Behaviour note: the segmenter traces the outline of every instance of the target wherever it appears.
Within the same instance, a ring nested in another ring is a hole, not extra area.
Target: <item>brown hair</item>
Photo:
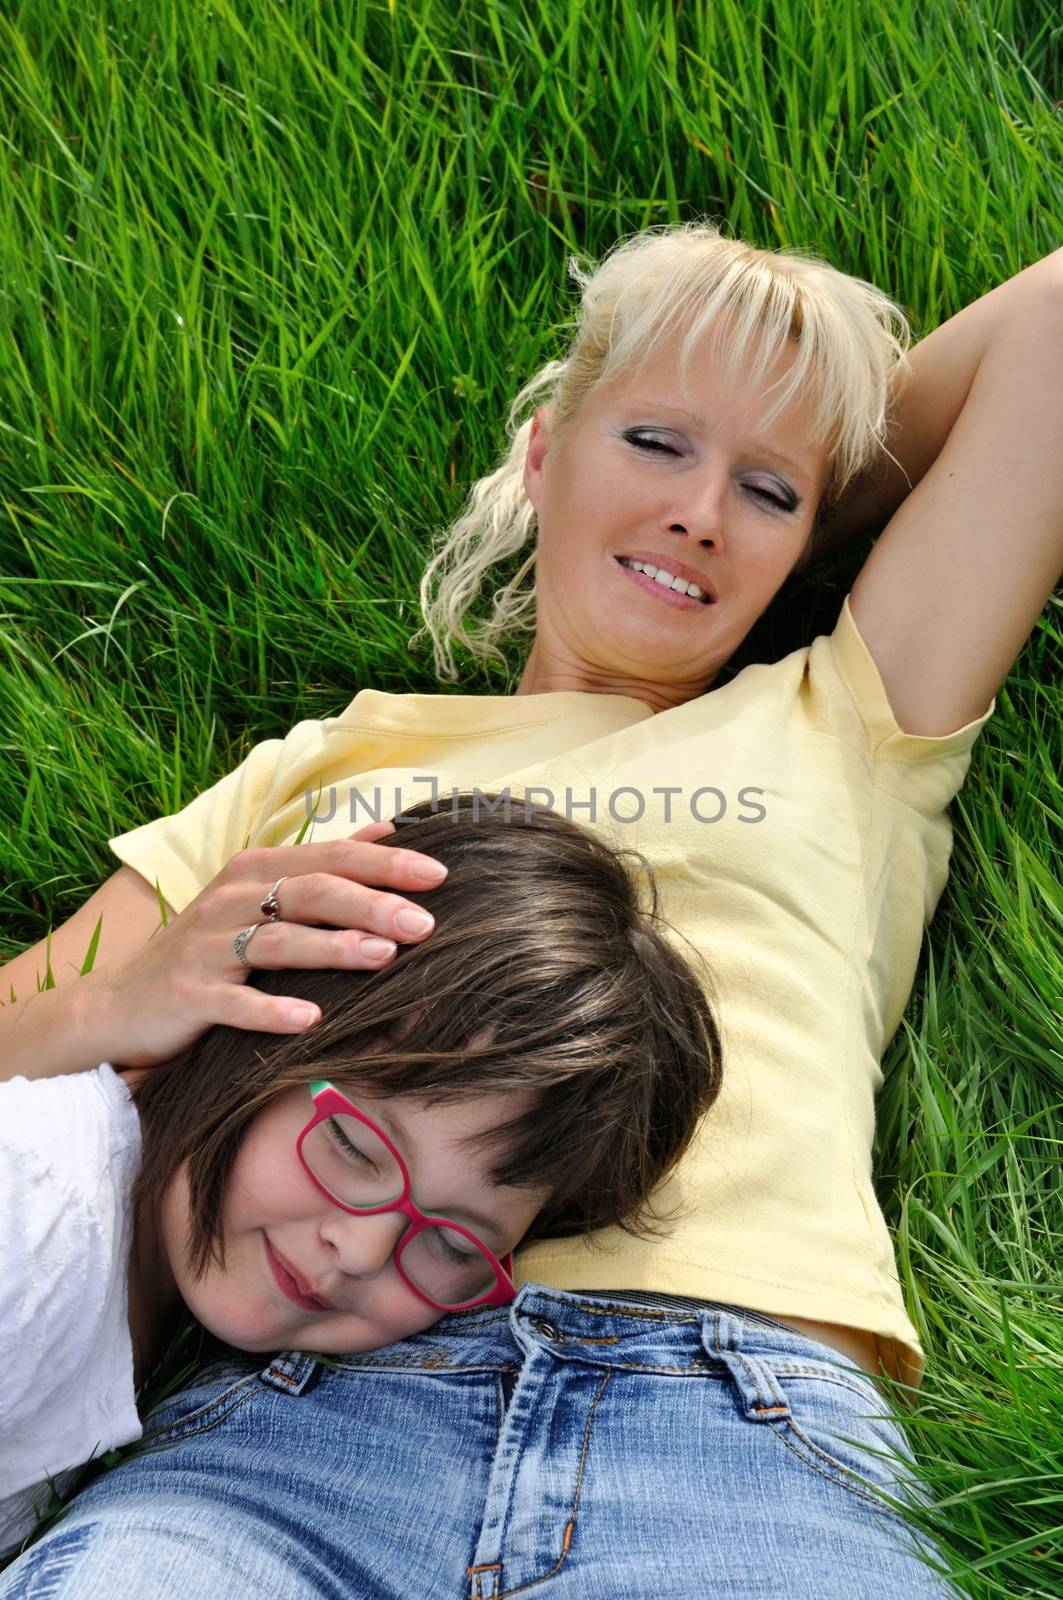
[[[198,1273],[218,1254],[224,1190],[242,1139],[254,1118],[276,1095],[319,1078],[352,1079],[379,1093],[411,1096],[424,1103],[455,1101],[484,1092],[533,1091],[531,1108],[487,1136],[498,1152],[491,1181],[551,1193],[528,1237],[568,1235],[618,1223],[630,1231],[651,1229],[650,1194],[684,1151],[720,1088],[722,1050],[706,987],[662,934],[652,870],[641,854],[609,848],[598,836],[552,812],[518,804],[490,811],[479,793],[434,813],[428,800],[402,814],[419,820],[381,841],[384,846],[411,846],[446,863],[449,875],[437,889],[405,897],[430,909],[438,926],[424,943],[401,947],[390,966],[374,972],[313,969],[258,972],[249,980],[267,992],[310,999],[321,1007],[322,1022],[298,1036],[260,1034],[218,1025],[179,1057],[145,1077],[134,1091],[143,1129],[143,1159],[134,1197],[137,1216],[156,1217],[164,1189],[187,1160],[190,1195],[189,1264]]]

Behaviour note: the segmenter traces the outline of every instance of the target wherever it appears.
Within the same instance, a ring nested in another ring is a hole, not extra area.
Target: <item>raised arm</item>
[[[900,467],[884,456],[848,488],[828,525],[837,540],[883,529],[852,589],[851,610],[880,672],[898,724],[910,733],[947,734],[983,713],[1025,642],[1063,568],[1063,250],[1056,251],[969,306],[924,339],[910,355],[910,376],[897,382],[889,447]]]

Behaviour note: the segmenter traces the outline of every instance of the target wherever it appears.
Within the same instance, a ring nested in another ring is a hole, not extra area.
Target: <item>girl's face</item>
[[[571,689],[634,695],[660,711],[703,693],[769,603],[804,550],[830,467],[826,450],[812,439],[812,404],[802,399],[768,426],[764,421],[795,356],[789,350],[757,385],[751,382],[748,365],[729,382],[707,361],[691,360],[685,385],[679,382],[679,335],[663,342],[641,371],[595,392],[557,438],[552,440],[545,408],[535,419],[524,480],[538,520],[536,637],[518,693]],[[711,604],[687,597],[630,567],[637,559],[712,593]]]
[[[221,1237],[225,1267],[213,1260],[202,1278],[194,1278],[187,1267],[188,1191],[186,1166],[181,1166],[164,1195],[160,1219],[162,1241],[178,1291],[199,1321],[220,1340],[247,1351],[306,1349],[327,1354],[353,1353],[385,1346],[431,1326],[444,1314],[409,1290],[395,1266],[393,1251],[408,1222],[399,1211],[363,1217],[349,1215],[327,1199],[310,1179],[296,1152],[296,1140],[314,1112],[308,1085],[281,1094],[252,1123],[239,1150],[226,1191]],[[413,1199],[422,1210],[465,1224],[501,1259],[519,1243],[544,1203],[547,1194],[492,1185],[488,1172],[499,1153],[475,1140],[528,1108],[526,1097],[506,1093],[431,1108],[406,1097],[374,1097],[355,1087],[344,1092],[388,1133],[409,1167]],[[306,1296],[326,1302],[322,1309],[309,1309]]]

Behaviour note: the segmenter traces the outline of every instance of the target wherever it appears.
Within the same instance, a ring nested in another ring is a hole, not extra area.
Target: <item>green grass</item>
[[[571,305],[565,259],[645,225],[711,214],[757,243],[804,245],[893,292],[923,331],[1061,242],[1060,28],[1051,0],[832,0],[832,4],[477,0],[475,4],[156,0],[76,6],[69,0],[11,0],[0,18],[0,800],[3,951],[8,955],[67,915],[112,867],[106,836],[182,804],[260,738],[338,708],[365,684],[391,690],[432,688],[429,653],[408,651],[427,540],[495,456],[508,398],[556,346]],[[939,1507],[929,1518],[960,1584],[976,1597],[1056,1595],[1063,1546],[1063,1320],[1060,1315],[1060,1106],[1063,1101],[1061,605],[1050,605],[1003,692],[960,803],[954,873],[930,939],[930,959],[889,1057],[879,1136],[882,1187],[912,1308],[930,1349],[930,1373],[910,1425]],[[757,632],[749,651],[788,649],[831,623],[859,553],[800,581]],[[503,689],[504,677],[470,667],[462,688]]]

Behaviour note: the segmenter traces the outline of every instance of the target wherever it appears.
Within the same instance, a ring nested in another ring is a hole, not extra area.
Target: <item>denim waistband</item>
[[[845,1355],[759,1312],[703,1301],[689,1307],[668,1305],[659,1296],[649,1305],[627,1298],[623,1291],[616,1297],[525,1284],[510,1306],[452,1314],[427,1330],[401,1343],[362,1353],[330,1358],[328,1364],[347,1369],[409,1369],[445,1371],[513,1370],[536,1346],[559,1360],[634,1371],[685,1373],[732,1369],[740,1360],[768,1361],[777,1372],[825,1372],[829,1369],[868,1386],[873,1380]]]
[[[666,1312],[670,1310],[694,1313],[698,1315],[716,1310],[724,1310],[744,1320],[784,1329],[788,1324],[766,1314],[744,1308],[698,1298],[658,1292],[612,1289],[608,1290],[583,1290],[578,1292],[582,1299],[604,1300],[616,1305],[629,1305],[637,1307],[646,1307]]]

